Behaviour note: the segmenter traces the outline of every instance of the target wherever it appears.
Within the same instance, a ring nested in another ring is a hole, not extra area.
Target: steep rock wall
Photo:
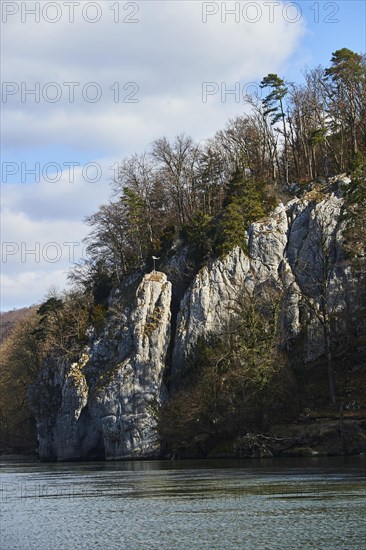
[[[251,225],[248,234],[248,255],[237,247],[223,258],[213,261],[198,272],[189,286],[179,283],[179,277],[172,278],[174,289],[163,272],[153,272],[145,275],[132,293],[124,288],[116,289],[112,298],[106,327],[98,337],[91,335],[90,344],[77,362],[72,364],[60,359],[49,362],[30,391],[30,403],[36,416],[40,458],[63,460],[94,458],[116,459],[159,456],[159,444],[156,432],[156,417],[162,402],[167,396],[163,381],[164,370],[171,365],[171,383],[178,385],[188,358],[199,337],[206,337],[212,333],[220,334],[233,313],[233,307],[240,294],[258,292],[268,285],[281,294],[283,307],[282,324],[287,343],[297,336],[306,321],[308,334],[306,360],[314,359],[325,351],[318,308],[324,300],[329,312],[341,311],[352,294],[352,276],[342,252],[342,217],[343,199],[339,189],[347,185],[349,180],[344,178],[340,181],[334,180],[320,190],[315,187],[301,197],[279,205],[269,217]],[[170,261],[173,272],[185,265],[184,252],[178,250]],[[175,297],[172,305],[172,289]]]
[[[307,361],[319,356],[324,350],[317,314],[322,297],[326,301],[328,310],[343,309],[346,298],[346,287],[351,291],[352,284],[342,251],[342,227],[341,215],[343,200],[337,192],[340,185],[347,185],[349,179],[332,182],[325,194],[313,191],[301,199],[297,198],[284,205],[280,204],[268,219],[252,224],[248,233],[248,256],[238,246],[222,259],[213,262],[198,273],[183,299],[178,317],[173,354],[173,371],[177,377],[184,371],[186,361],[199,337],[204,337],[211,333],[220,333],[232,315],[235,302],[244,290],[252,294],[255,289],[259,292],[264,283],[281,292],[283,303],[283,327],[287,340],[295,337],[301,329],[301,306],[305,304],[308,312],[314,312],[309,321],[309,330],[312,336],[308,343]]]
[[[132,354],[117,365],[106,375],[106,382],[102,382],[98,385],[91,402],[92,415],[103,434],[106,457],[111,459],[146,456],[155,456],[160,452],[155,430],[157,411],[161,403],[164,391],[162,380],[170,334],[170,318],[171,286],[163,273],[154,272],[145,276],[137,291],[137,305],[131,314],[130,321],[132,329]]]
[[[146,456],[154,456],[160,451],[156,434],[156,412],[164,396],[163,375],[170,336],[170,317],[171,285],[163,273],[153,272],[144,276],[136,292],[135,304],[126,307],[111,319],[104,332],[82,355],[79,361],[70,365],[66,360],[51,361],[41,373],[37,383],[30,388],[30,403],[36,417],[40,458],[47,460],[73,460],[93,457],[111,459]],[[113,305],[118,307],[118,298]]]

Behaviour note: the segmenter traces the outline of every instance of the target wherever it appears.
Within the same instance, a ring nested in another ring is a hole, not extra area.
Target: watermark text
[[[113,2],[103,1],[96,2],[94,1],[87,2],[81,1],[48,1],[38,1],[34,2],[28,1],[1,1],[1,22],[4,24],[13,21],[19,21],[24,24],[29,23],[42,23],[54,24],[60,22],[74,23],[80,20],[90,24],[95,24],[104,19],[115,23],[132,24],[139,23],[140,5],[136,2],[130,1],[126,2],[117,0]]]

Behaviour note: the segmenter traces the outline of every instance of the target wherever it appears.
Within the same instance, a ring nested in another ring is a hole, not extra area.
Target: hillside
[[[50,293],[38,309],[17,324],[2,346],[0,417],[4,446],[35,446],[36,432],[40,457],[45,460],[118,459],[169,456],[260,456],[302,454],[355,454],[365,450],[366,281],[366,57],[343,47],[333,53],[328,67],[305,68],[303,83],[290,82],[271,72],[258,85],[262,93],[244,97],[245,113],[231,120],[211,138],[198,143],[183,133],[170,140],[160,136],[142,153],[123,159],[113,182],[111,199],[84,220],[91,230],[84,241],[85,257],[69,272],[70,290]]]
[[[1,313],[0,374],[0,452],[13,453],[30,453],[35,451],[36,445],[36,436],[35,421],[28,402],[28,388],[38,369],[33,354],[30,335],[34,327],[34,320],[38,306],[28,307]]]
[[[365,447],[366,401],[361,388],[365,380],[363,327],[359,323],[365,307],[357,301],[359,288],[344,250],[343,193],[351,183],[348,177],[338,177],[316,186],[285,204],[281,204],[266,218],[251,225],[248,234],[247,253],[237,246],[221,258],[210,262],[196,272],[185,290],[177,282],[176,265],[184,265],[188,249],[183,245],[161,264],[160,269],[128,280],[111,294],[104,327],[91,334],[78,359],[71,362],[64,357],[55,357],[47,362],[31,392],[31,407],[36,417],[40,454],[43,459],[71,460],[90,458],[118,459],[160,456],[161,452],[176,456],[191,456],[291,454],[337,454],[361,452]],[[348,317],[349,306],[357,320],[355,325]]]
[[[8,337],[18,322],[22,321],[32,315],[36,310],[38,306],[32,306],[18,309],[14,309],[6,312],[0,312],[0,344]]]

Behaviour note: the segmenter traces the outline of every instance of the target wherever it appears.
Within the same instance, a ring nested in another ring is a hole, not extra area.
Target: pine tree
[[[360,55],[346,48],[343,48],[332,53],[331,66],[325,70],[325,79],[330,85],[331,103],[331,114],[345,133],[349,127],[352,157],[356,155],[359,149],[358,143],[357,130],[358,126],[365,114],[366,92],[366,66],[364,58]]]
[[[284,140],[284,178],[286,186],[289,180],[288,153],[288,140],[285,117],[286,119],[284,104],[284,99],[288,91],[288,89],[283,79],[281,79],[277,74],[269,73],[261,82],[260,89],[269,88],[272,90],[270,92],[262,101],[264,109],[264,115],[265,117],[269,116],[272,126],[276,125],[280,120],[282,123],[282,132]]]

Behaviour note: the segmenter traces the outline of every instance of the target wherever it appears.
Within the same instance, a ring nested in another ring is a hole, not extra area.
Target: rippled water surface
[[[139,462],[46,464],[1,462],[1,550],[134,549],[282,549],[366,549],[366,519],[365,460],[362,456],[354,458],[226,461]]]

